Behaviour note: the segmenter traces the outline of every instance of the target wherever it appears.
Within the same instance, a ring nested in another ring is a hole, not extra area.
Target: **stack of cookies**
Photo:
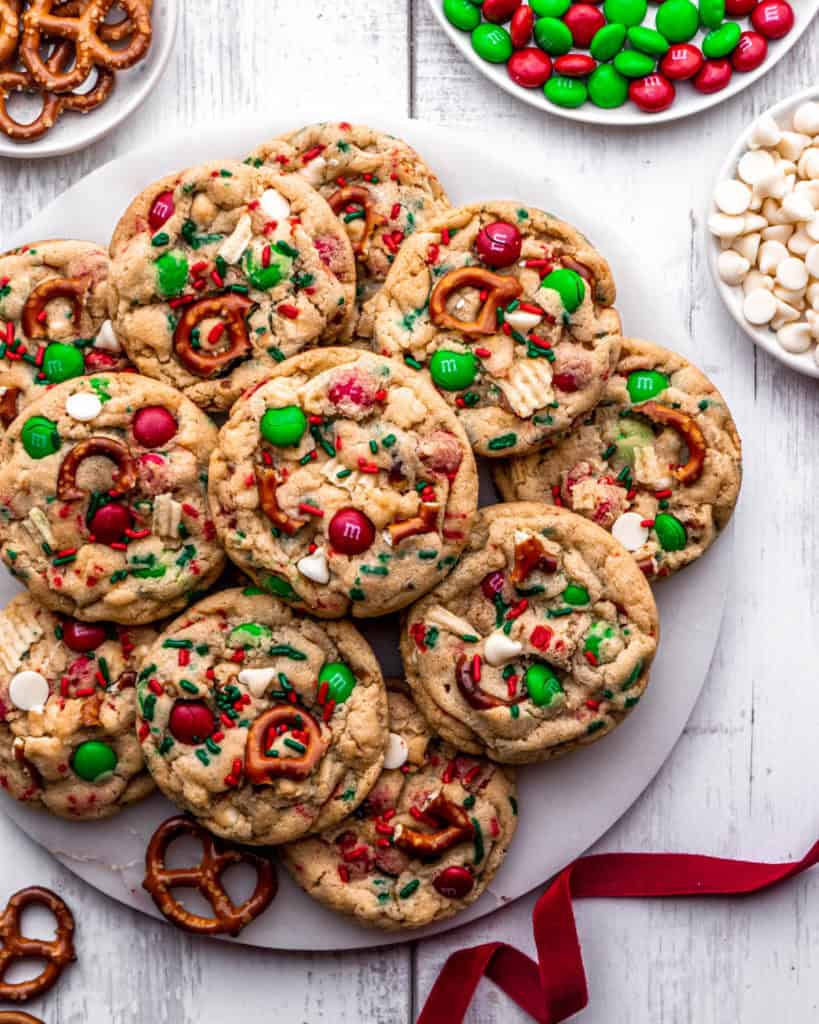
[[[631,711],[646,688],[660,633],[650,583],[703,555],[731,514],[740,485],[740,443],[728,409],[712,384],[683,358],[652,343],[622,338],[610,266],[577,230],[539,210],[504,201],[451,209],[436,175],[407,144],[369,128],[322,123],[271,141],[242,162],[207,163],[156,182],[135,199],[114,230],[109,250],[70,240],[34,243],[0,258],[0,556],[26,590],[0,616],[0,783],[13,797],[78,822],[109,816],[151,791],[153,784],[220,842],[281,849],[281,860],[309,895],[363,922],[387,928],[413,927],[450,916],[481,895],[502,861],[517,825],[514,765],[548,760],[605,736]],[[405,679],[385,681],[360,621],[398,611]],[[477,455],[488,460],[504,502],[478,510]]]

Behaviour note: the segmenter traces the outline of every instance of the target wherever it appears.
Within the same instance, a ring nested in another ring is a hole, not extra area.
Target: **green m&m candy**
[[[22,429],[21,438],[24,449],[29,456],[34,459],[40,459],[53,454],[59,450],[61,444],[56,424],[44,416],[32,416],[25,423]]]
[[[164,296],[173,296],[182,292],[186,284],[188,275],[188,262],[184,254],[176,250],[170,250],[158,258],[155,262],[157,273],[157,281],[160,294]]]
[[[554,290],[560,295],[563,305],[567,312],[572,313],[581,305],[585,296],[585,284],[582,277],[574,270],[567,268],[562,268],[549,273],[542,283],[542,287]]]
[[[628,29],[627,36],[632,46],[643,53],[658,57],[664,56],[671,47],[663,35],[655,30],[642,26],[636,26]]]
[[[556,105],[568,108],[575,108],[580,106],[587,100],[588,92],[584,83],[578,79],[574,79],[563,76],[554,75],[544,84],[544,92],[548,100]]]
[[[667,376],[655,370],[639,370],[630,374],[627,381],[627,388],[632,404],[638,404],[650,400],[658,395],[669,386],[670,382]]]
[[[652,445],[655,440],[654,433],[650,425],[641,420],[630,417],[622,417],[619,421],[619,435],[615,442],[618,456],[629,466],[633,466],[635,459],[635,449]]]
[[[597,67],[588,80],[588,86],[589,96],[593,104],[604,109],[612,109],[623,105],[626,101],[628,94],[628,81],[615,68],[612,64],[602,64]]]
[[[491,63],[505,63],[513,53],[513,45],[509,32],[501,26],[489,23],[481,23],[474,29],[471,36],[473,48],[479,56]]]
[[[605,641],[613,639],[616,635],[614,626],[611,623],[599,620],[591,628],[586,636],[584,646],[584,651],[590,652],[598,662],[602,660],[601,646]]]
[[[656,28],[670,43],[687,42],[696,35],[699,25],[699,14],[697,8],[688,0],[667,0],[659,6],[656,17]]]
[[[622,49],[626,38],[626,26],[619,24],[611,24],[603,27],[597,31],[591,41],[590,50],[592,56],[597,60],[602,62],[610,60]]]
[[[277,286],[290,271],[292,266],[292,258],[275,250],[270,251],[268,266],[264,266],[256,261],[252,252],[248,250],[244,258],[245,270],[246,275],[251,285],[258,290],[267,291]]]
[[[548,666],[541,663],[536,663],[529,667],[525,674],[525,682],[529,696],[533,703],[538,706],[549,706],[557,696],[563,693],[563,689],[556,675]]]
[[[537,17],[561,18],[569,9],[571,5],[571,0],[530,0],[530,6]]]
[[[647,0],[605,0],[603,7],[604,13],[609,23],[615,23],[627,26],[635,26],[640,24],[647,15]]]
[[[565,55],[572,47],[572,37],[571,32],[565,23],[554,17],[544,17],[537,20],[534,25],[534,34],[536,42],[544,51],[553,56]],[[546,87],[556,79],[552,78],[546,83]],[[559,105],[574,105],[565,103]],[[571,82],[576,80],[567,79]]]
[[[457,28],[463,31],[472,31],[481,21],[480,11],[468,0],[444,0],[443,8],[444,14],[448,21]]]
[[[461,390],[470,386],[476,377],[478,365],[476,357],[471,353],[464,353],[446,350],[440,350],[435,352],[430,361],[429,367],[432,378],[436,385],[444,390],[453,391]]]
[[[319,684],[327,682],[329,698],[337,704],[347,700],[355,687],[356,681],[354,674],[348,666],[341,662],[331,662],[324,665],[318,674]]]
[[[288,406],[277,409],[268,409],[263,416],[260,423],[260,431],[263,437],[272,444],[281,447],[289,447],[298,445],[307,429],[307,418],[303,411],[297,406]]]
[[[717,29],[721,26],[725,16],[725,0],[699,0],[699,15],[701,24],[710,29]]]
[[[71,345],[60,343],[50,343],[45,350],[41,369],[50,383],[58,383],[81,375],[84,371],[84,358],[81,351]]]
[[[269,574],[263,581],[263,585],[266,591],[276,596],[285,600],[294,600],[298,598],[298,594],[287,580],[277,575]]]
[[[654,528],[658,539],[664,551],[675,551],[682,550],[687,544],[687,535],[685,527],[676,517],[669,513],[660,513],[655,517]]]
[[[649,75],[654,70],[656,62],[654,58],[637,50],[623,50],[614,57],[614,67],[621,74],[629,78],[639,78]]]
[[[588,604],[590,600],[590,596],[586,588],[577,584],[569,584],[563,592],[563,600],[569,605],[576,607],[582,606]]]
[[[735,22],[726,22],[721,27],[706,34],[702,41],[702,48],[704,55],[710,59],[718,59],[728,56],[737,47],[741,34],[741,27]]]
[[[105,780],[116,768],[118,761],[117,755],[108,744],[98,741],[87,741],[79,746],[75,751],[71,760],[71,766],[74,772],[86,782],[100,782]]]
[[[228,643],[231,647],[241,647],[245,646],[260,647],[263,642],[272,638],[272,630],[263,624],[255,623],[244,623],[234,628],[229,634]]]

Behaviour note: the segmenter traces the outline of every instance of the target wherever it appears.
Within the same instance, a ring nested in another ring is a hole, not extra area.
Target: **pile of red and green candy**
[[[657,7],[654,28],[644,25],[648,10],[647,0],[605,0],[601,3],[554,0],[443,0],[444,15],[454,27],[471,33],[473,50],[483,59],[494,64],[506,64],[510,78],[523,88],[541,88],[552,103],[565,108],[581,107],[587,100],[600,108],[619,108],[629,99],[644,112],[657,113],[670,107],[676,98],[675,82],[690,80],[694,88],[707,95],[727,87],[734,72],[749,72],[760,66],[767,56],[768,41],[782,38],[794,27],[794,12],[786,0],[665,0]],[[744,31],[736,19],[749,17],[751,27]]]

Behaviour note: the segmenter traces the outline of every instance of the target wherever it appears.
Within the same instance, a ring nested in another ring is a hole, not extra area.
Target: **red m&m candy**
[[[531,38],[534,24],[534,13],[532,8],[527,4],[523,4],[517,8],[512,18],[509,30],[513,45],[517,49],[527,46]]]
[[[495,571],[485,576],[481,583],[482,592],[487,599],[492,600],[503,588],[505,581],[505,577],[503,573],[499,571]]]
[[[474,877],[468,868],[453,865],[440,872],[433,880],[433,887],[442,895],[451,899],[463,899],[470,893],[474,885]]]
[[[328,529],[328,537],[334,549],[340,553],[347,555],[355,555],[363,553],[371,546],[375,539],[375,527],[365,514],[353,508],[345,508],[336,513],[330,522]]]
[[[675,89],[672,83],[661,74],[653,74],[632,82],[629,87],[629,97],[643,112],[656,113],[665,110],[673,103],[675,96]]]
[[[102,506],[95,512],[89,524],[89,531],[99,543],[111,544],[120,540],[131,523],[131,515],[127,508],[118,504],[110,503]]]
[[[692,78],[699,72],[703,65],[705,59],[700,49],[689,43],[673,44],[660,63],[660,70],[666,78],[673,80],[684,80]]]
[[[591,74],[595,69],[597,65],[596,61],[590,55],[574,53],[561,56],[555,60],[555,70],[558,74],[569,77],[585,77]]]
[[[730,58],[734,69],[740,72],[749,72],[760,66],[766,58],[768,47],[765,37],[756,32],[746,31],[741,34],[738,44]]]
[[[476,240],[476,249],[480,258],[487,266],[498,268],[509,266],[519,259],[522,246],[522,238],[518,229],[513,225],[506,222],[498,221],[486,225],[479,233]]]
[[[211,711],[203,701],[186,701],[180,700],[175,703],[169,718],[169,730],[174,739],[188,745],[199,745],[211,736],[215,728],[215,720]]]
[[[727,59],[707,60],[693,81],[694,87],[702,93],[707,94],[715,93],[726,87],[732,76],[732,65]]]
[[[552,67],[552,61],[546,53],[538,48],[532,47],[517,50],[509,60],[507,67],[510,76],[517,84],[527,88],[536,88],[543,85],[551,75]]]
[[[751,21],[755,29],[768,39],[779,39],[786,35],[794,25],[794,13],[792,8],[786,0],[763,0],[755,8],[751,16]]]
[[[487,21],[499,24],[509,20],[521,3],[521,0],[484,0],[482,7],[482,12],[484,17]]]
[[[725,0],[725,9],[726,15],[733,17],[743,17],[749,14],[756,6],[759,0]]]
[[[163,446],[175,435],[178,429],[177,421],[168,410],[160,406],[149,406],[141,409],[133,416],[132,428],[135,439],[146,448],[154,448]]]
[[[92,651],[99,647],[106,639],[107,634],[103,624],[80,622],[69,618],[62,624],[62,640],[70,650],[80,653],[84,653]]]
[[[158,230],[175,212],[175,205],[172,191],[164,191],[157,196],[151,206],[148,217],[149,224],[150,228],[154,231]]]
[[[574,45],[581,48],[586,48],[590,46],[592,39],[597,32],[606,25],[606,18],[599,8],[589,3],[573,3],[562,19],[570,31]]]

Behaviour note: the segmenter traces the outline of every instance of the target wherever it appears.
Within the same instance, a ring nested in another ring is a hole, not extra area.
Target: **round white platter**
[[[644,790],[665,761],[681,733],[704,684],[716,644],[732,571],[733,546],[730,527],[708,556],[657,588],[663,634],[648,693],[626,722],[604,741],[556,762],[521,770],[519,778],[520,825],[509,855],[487,892],[467,912],[437,926],[397,935],[364,928],[326,910],[307,897],[280,870],[280,892],[272,907],[242,933],[237,941],[277,949],[347,949],[385,945],[447,930],[486,914],[541,884],[600,838]],[[582,213],[539,169],[544,163],[524,148],[502,151],[476,133],[435,127],[412,121],[363,115],[358,119],[410,140],[433,165],[456,205],[487,198],[506,198],[551,210],[583,229],[613,263],[621,300],[617,302],[628,332],[670,343],[679,336],[679,326],[658,307],[648,308],[644,296],[663,292],[660,268],[622,258],[623,244],[605,211],[606,195],[585,196]],[[77,237],[106,243],[119,216],[136,193],[159,176],[207,159],[244,155],[267,136],[322,118],[321,113],[300,111],[287,121],[264,116],[212,125],[193,136],[167,138],[100,168],[59,197],[7,243],[17,245],[45,237]],[[175,809],[158,795],[108,821],[90,824],[67,823],[3,798],[0,808],[74,873],[109,895],[154,917],[160,916],[141,887],[144,851],[152,831]],[[360,625],[379,655],[385,674],[400,674],[396,622],[373,620]],[[4,602],[18,587],[5,573],[0,580],[0,597]],[[485,471],[481,503],[497,501]]]
[[[816,349],[815,345],[803,353],[792,353],[785,350],[779,343],[774,331],[767,326],[754,326],[745,319],[743,312],[744,293],[741,286],[731,286],[721,280],[718,269],[718,260],[721,250],[719,240],[708,231],[707,221],[716,208],[709,196],[707,211],[703,221],[706,246],[713,278],[726,308],[736,322],[753,342],[792,369],[810,377],[819,378],[819,368],[814,353]],[[791,130],[791,117],[798,106],[809,100],[819,100],[819,86],[814,85],[781,101],[765,111],[781,126]],[[714,185],[724,180],[735,178],[738,163],[748,147],[755,122],[751,122],[734,143],[716,177]]]
[[[145,59],[129,70],[117,73],[113,93],[103,105],[87,114],[66,112],[52,129],[37,141],[29,143],[16,142],[0,133],[0,156],[21,159],[53,157],[70,153],[89,146],[110,132],[124,121],[145,101],[164,71],[170,57],[176,36],[180,0],[155,0],[152,13],[153,33],[152,45]],[[36,117],[42,105],[39,97],[18,96],[14,98],[11,113],[23,123]]]
[[[749,73],[734,72],[728,86],[717,93],[701,94],[688,82],[677,82],[675,102],[666,110],[656,114],[648,114],[641,111],[629,100],[621,107],[607,110],[597,107],[588,101],[581,107],[574,109],[557,106],[546,99],[542,89],[529,89],[519,86],[510,78],[505,64],[496,65],[487,62],[477,55],[471,44],[471,34],[455,28],[446,18],[443,12],[443,0],[427,0],[433,14],[454,45],[483,75],[509,94],[545,112],[584,123],[623,126],[645,126],[680,119],[707,109],[733,96],[747,88],[768,71],[789,52],[806,29],[819,8],[819,0],[789,0],[794,10],[795,22],[790,32],[780,40],[770,40],[767,58],[760,67]],[[653,28],[657,4],[651,3],[644,24]],[[743,30],[752,28],[749,18],[738,19]],[[697,46],[701,42],[702,32],[691,41]]]

